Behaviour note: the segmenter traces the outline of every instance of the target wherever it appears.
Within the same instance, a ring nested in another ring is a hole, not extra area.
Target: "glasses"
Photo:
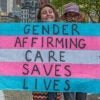
[[[65,16],[66,20],[69,21],[78,21],[79,17],[80,16],[76,13],[71,13],[73,12],[69,13],[66,13]]]

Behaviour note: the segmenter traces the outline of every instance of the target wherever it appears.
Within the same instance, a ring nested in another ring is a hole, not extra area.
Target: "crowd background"
[[[38,11],[41,6],[47,3],[49,3],[54,6],[57,11],[60,17],[63,13],[63,8],[65,4],[72,2],[74,2],[78,4],[80,8],[80,10],[83,14],[85,16],[85,20],[84,18],[83,22],[87,22],[98,23],[100,22],[100,0],[0,0],[0,22],[33,22],[37,20],[36,16]]]

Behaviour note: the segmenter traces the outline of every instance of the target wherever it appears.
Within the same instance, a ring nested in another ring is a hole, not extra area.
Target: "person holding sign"
[[[80,22],[84,20],[84,16],[79,12],[79,6],[75,3],[69,3],[65,5],[64,8],[64,13],[61,17],[61,19],[67,22]]]
[[[58,21],[58,14],[54,8],[54,7],[48,4],[44,5],[39,9],[37,17],[37,21],[40,22],[54,22]],[[56,93],[52,92],[46,93],[48,92],[33,92],[33,100],[60,100],[61,96],[61,93]]]
[[[43,6],[42,6],[38,12],[37,19],[38,22],[57,22],[59,18],[58,15],[57,11],[54,9],[54,7],[48,4],[47,4]]]
[[[75,3],[69,3],[65,5],[64,8],[64,13],[61,17],[61,19],[67,22],[80,22],[84,19],[83,15],[79,12],[79,6]],[[64,93],[64,100],[86,100],[86,93],[76,92],[77,93],[71,92],[69,93]],[[74,59],[74,58],[73,57],[73,59]]]

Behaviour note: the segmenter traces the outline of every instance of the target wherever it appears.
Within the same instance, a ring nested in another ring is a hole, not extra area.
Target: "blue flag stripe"
[[[91,23],[86,24],[80,23],[70,23],[58,22],[42,23],[38,23],[34,22],[36,23],[9,23],[11,24],[7,23],[1,23],[0,26],[0,35],[3,36],[22,36],[24,35],[29,36],[33,35],[48,36],[56,35],[59,36],[66,36],[64,35],[69,36],[67,35],[72,36],[100,36],[100,24],[98,23],[95,24]]]
[[[0,76],[0,90],[22,90],[35,91],[39,91],[54,92],[60,91],[63,92],[72,92],[70,91],[76,92],[80,92],[95,93],[95,94],[100,93],[100,79],[89,79],[73,78],[52,78],[36,77],[32,77],[24,76],[20,77],[16,76],[17,77],[13,76]]]

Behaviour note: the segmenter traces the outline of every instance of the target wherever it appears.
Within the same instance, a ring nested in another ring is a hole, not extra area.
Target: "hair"
[[[58,14],[54,7],[49,4],[44,4],[46,5],[41,6],[39,9],[37,16],[37,21],[40,22],[41,22],[41,12],[44,7],[48,7],[52,8],[55,15],[55,21],[57,22],[59,18],[58,19]]]

